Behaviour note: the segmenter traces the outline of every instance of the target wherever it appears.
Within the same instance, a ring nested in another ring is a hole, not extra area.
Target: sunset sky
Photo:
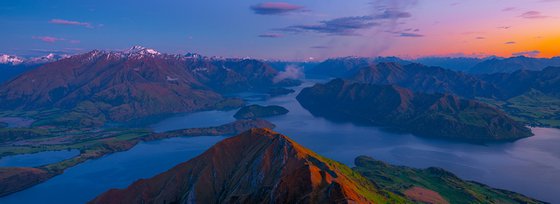
[[[299,60],[312,58],[319,59],[340,56],[386,56],[393,55],[406,58],[429,56],[483,56],[496,55],[506,57],[518,55],[549,57],[560,55],[560,0],[472,0],[466,1],[424,0],[307,0],[270,2],[253,0],[235,1],[213,0],[178,0],[148,1],[128,0],[118,1],[98,0],[94,1],[60,0],[45,1],[25,0],[12,1],[2,0],[0,7],[0,23],[2,27],[0,42],[0,53],[34,56],[46,54],[50,52],[74,54],[94,49],[120,50],[137,44],[156,49],[162,52],[175,53],[197,52],[203,55],[233,57],[251,57],[269,59]]]

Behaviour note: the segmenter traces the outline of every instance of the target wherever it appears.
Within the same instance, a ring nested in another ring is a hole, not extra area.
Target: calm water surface
[[[279,126],[275,130],[289,136],[303,145],[323,155],[352,166],[354,158],[360,155],[367,155],[394,164],[423,168],[433,166],[444,168],[465,179],[481,182],[491,186],[519,192],[549,202],[560,203],[560,130],[556,129],[538,128],[532,129],[536,136],[511,143],[480,145],[420,138],[410,134],[398,134],[386,132],[374,127],[363,127],[350,124],[334,123],[324,119],[315,117],[301,107],[295,99],[295,94],[263,100],[261,96],[244,93],[241,97],[250,98],[252,103],[267,105],[281,105],[290,110],[289,114],[267,119]],[[76,166],[65,173],[35,187],[0,199],[0,203],[79,203],[87,201],[110,188],[123,188],[139,178],[147,178],[162,172],[199,154],[212,145],[226,137],[197,137],[193,138],[177,138],[141,144],[129,151],[114,154]],[[154,129],[160,131],[193,127],[214,126],[233,121],[234,111],[225,112],[215,111],[197,113],[173,117],[153,125]]]
[[[79,150],[65,150],[63,151],[50,151],[31,154],[17,155],[4,157],[0,159],[0,167],[36,167],[48,164],[54,163],[68,159],[73,157],[79,155]]]

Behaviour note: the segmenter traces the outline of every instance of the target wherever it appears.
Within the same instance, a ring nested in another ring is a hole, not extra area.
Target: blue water
[[[149,178],[167,170],[180,163],[188,160],[200,154],[217,142],[225,137],[195,137],[193,138],[174,138],[158,141],[143,143],[138,145],[126,152],[122,152],[109,155],[96,160],[92,160],[68,169],[65,173],[33,187],[6,197],[0,198],[0,203],[5,204],[11,203],[18,204],[24,203],[35,204],[43,204],[84,203],[92,199],[97,195],[106,191],[112,188],[124,188],[140,178]]]
[[[318,153],[352,166],[354,157],[365,155],[394,164],[423,168],[433,166],[444,168],[467,180],[473,180],[495,187],[519,192],[535,198],[554,203],[560,203],[560,151],[560,129],[534,128],[535,136],[511,143],[479,145],[421,138],[410,134],[398,134],[386,132],[374,127],[364,127],[346,123],[334,123],[324,119],[315,117],[301,107],[295,99],[295,94],[262,100],[257,100],[260,96],[247,93],[241,96],[252,98],[251,102],[266,105],[281,105],[290,110],[289,114],[266,119],[277,125],[276,131],[280,132]],[[67,172],[35,187],[0,199],[0,203],[80,203],[90,200],[96,195],[111,188],[123,188],[139,178],[147,178],[163,171],[200,153],[225,137],[198,137],[194,138],[177,138],[141,144],[129,151],[110,155],[97,160],[90,161],[67,170]],[[213,126],[230,121],[235,111],[225,112],[212,111],[174,117],[151,126],[157,130],[166,130],[186,128],[195,125]]]
[[[208,111],[193,113],[185,114],[174,116],[158,122],[150,126],[154,131],[158,132],[162,132],[180,129],[189,128],[193,128],[210,127],[217,126],[235,121],[235,118],[233,116],[237,110],[231,110],[229,111]]]
[[[79,155],[79,150],[64,150],[62,151],[50,151],[31,154],[17,155],[4,157],[0,159],[0,167],[36,167],[48,164],[50,164],[65,160]]]

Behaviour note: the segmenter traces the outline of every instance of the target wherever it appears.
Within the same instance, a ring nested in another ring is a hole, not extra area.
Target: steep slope
[[[403,65],[395,63],[379,63],[379,64],[366,67],[362,69],[350,79],[363,83],[392,85],[393,84],[410,89],[416,92],[429,93],[451,93],[468,98],[472,98],[476,96],[481,97],[486,97],[491,98],[500,96],[500,91],[492,84],[486,82],[474,76],[467,74],[437,67],[431,67],[418,64],[413,64]]]
[[[532,90],[536,90],[548,95],[560,97],[560,67],[548,67],[540,71],[521,70],[510,73],[501,73],[482,75],[479,77],[487,82],[493,84],[501,90],[505,99],[507,99],[524,94]]]
[[[478,142],[491,141],[512,140],[527,137],[532,135],[530,130],[512,119],[502,112],[488,105],[477,101],[462,99],[456,96],[445,94],[423,94],[415,93],[409,90],[392,85],[376,85],[357,83],[337,79],[325,84],[319,84],[301,91],[297,98],[301,105],[315,115],[338,121],[349,121],[369,125],[387,126],[421,135],[448,139],[465,140]]]
[[[206,88],[191,75],[184,71],[184,61],[178,60],[172,56],[158,54],[142,53],[146,50],[134,50],[127,52],[112,52],[94,51],[48,64],[25,74],[6,84],[0,88],[1,109],[10,109],[33,110],[49,108],[56,108],[71,109],[85,102],[91,102],[111,119],[121,121],[155,114],[194,111],[208,108],[222,99],[220,95]]]
[[[414,200],[426,203],[451,203],[455,204],[492,203],[521,203],[525,204],[544,203],[510,191],[495,189],[479,183],[464,181],[451,173],[439,168],[416,169],[402,166],[393,166],[369,157],[361,156],[355,159],[355,170],[376,183],[380,187],[389,191],[401,193]]]
[[[344,57],[340,58],[329,59],[313,67],[306,70],[305,71],[308,76],[321,78],[322,77],[336,77],[343,78],[350,77],[356,74],[361,69],[379,63],[386,63],[407,64],[411,63],[396,57],[380,57],[374,58],[352,57]]]
[[[301,146],[285,136],[265,129],[253,129],[235,137],[227,139],[217,144],[201,155],[187,162],[180,164],[166,172],[149,179],[140,180],[123,190],[111,190],[101,195],[91,202],[108,204],[113,203],[353,203],[376,203],[403,202],[402,198],[391,193],[380,191],[370,182],[344,165],[324,158]]]
[[[186,59],[187,68],[197,80],[206,85],[219,92],[230,92],[254,90],[259,91],[267,90],[271,87],[278,87],[299,85],[300,81],[292,79],[287,79],[279,81],[275,81],[275,77],[278,75],[278,71],[262,61],[250,59],[220,59],[193,57],[191,57]]]

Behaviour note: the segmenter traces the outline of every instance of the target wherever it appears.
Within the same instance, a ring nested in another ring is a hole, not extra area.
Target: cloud
[[[279,33],[264,33],[266,34],[262,34],[258,35],[258,37],[265,38],[280,38],[284,37],[284,35]]]
[[[53,43],[61,41],[64,41],[73,44],[78,44],[81,42],[78,40],[74,40],[62,38],[60,38],[49,36],[33,36],[32,39],[38,40],[49,43]]]
[[[546,16],[537,11],[530,11],[526,12],[520,15],[519,17],[529,19],[538,19],[547,18],[550,16]]]
[[[309,48],[316,49],[327,49],[331,47],[328,46],[313,46]]]
[[[399,37],[424,37],[424,35],[415,33],[400,33]]]
[[[66,40],[62,38],[58,38],[49,36],[33,36],[32,39],[40,40],[44,42],[53,43],[58,41],[62,41]]]
[[[501,10],[504,12],[512,11],[516,10],[516,7],[508,7]]]
[[[486,38],[482,36],[479,36],[474,39],[478,40],[482,40],[486,39]]]
[[[283,2],[267,2],[265,3],[261,3],[250,7],[250,8],[255,14],[264,15],[281,15],[286,14],[291,12],[302,11],[303,11],[304,7],[302,6],[287,3]]]
[[[289,66],[286,66],[285,70],[280,72],[273,78],[273,82],[276,83],[280,82],[287,79],[300,79],[304,77],[305,76],[302,70],[302,67],[300,67],[292,65],[287,65]]]
[[[511,26],[500,26],[496,28],[501,29],[502,29],[506,30],[511,28]]]
[[[280,29],[279,30],[295,33],[312,32],[327,34],[332,35],[346,36],[353,35],[358,35],[357,31],[364,29],[370,28],[379,24],[374,22],[375,18],[368,16],[356,16],[354,17],[345,17],[328,20],[319,22],[319,24],[305,25],[295,25]]]
[[[87,22],[83,22],[75,21],[60,19],[53,19],[49,21],[49,23],[54,24],[66,25],[81,26],[88,28],[94,28],[94,26]]]
[[[408,12],[401,11],[395,10],[386,10],[381,13],[373,16],[374,19],[394,19],[405,18],[409,18],[413,16]]]
[[[534,50],[532,51],[527,51],[512,53],[513,56],[523,56],[534,57],[538,56],[541,52],[538,50]]]
[[[517,43],[513,41],[509,41],[504,43],[505,44],[510,45],[515,44]]]

